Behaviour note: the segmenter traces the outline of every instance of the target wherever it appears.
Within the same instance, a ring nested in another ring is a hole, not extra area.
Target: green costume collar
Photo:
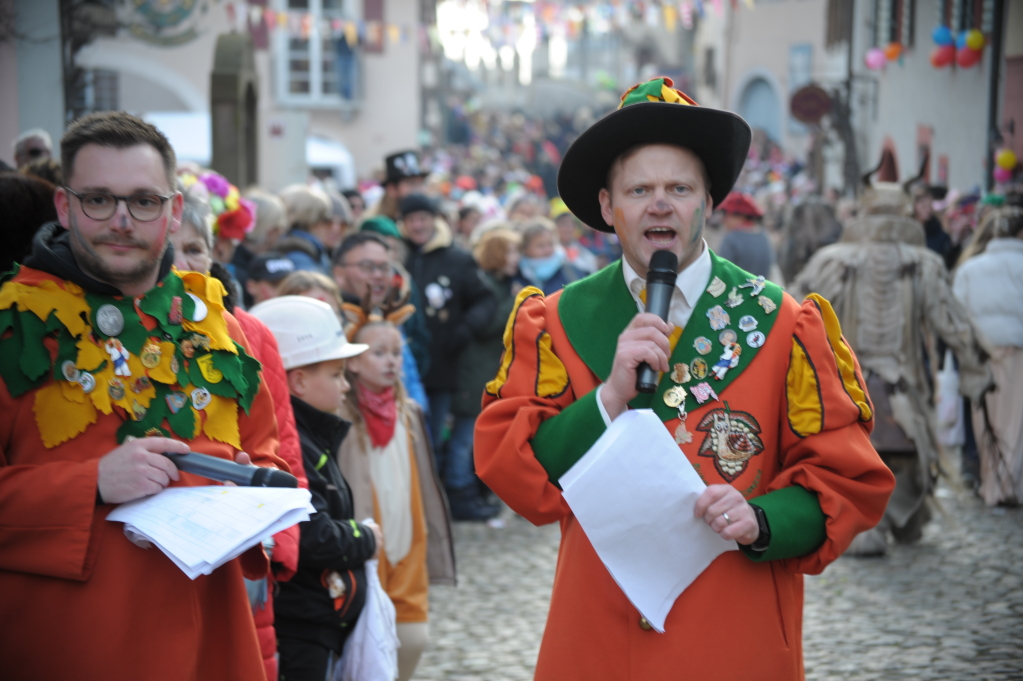
[[[758,333],[766,339],[777,317],[784,293],[780,287],[770,282],[762,281],[711,251],[712,267],[710,281],[700,298],[671,356],[671,367],[684,363],[689,369],[690,379],[681,385],[685,390],[684,409],[690,412],[702,406],[690,389],[704,383],[718,396],[749,366],[763,344]],[[604,382],[609,377],[619,336],[636,314],[636,303],[625,284],[621,260],[595,274],[566,287],[560,298],[558,312],[567,336],[574,349],[587,366]],[[678,417],[678,409],[665,404],[664,393],[675,385],[670,372],[661,376],[657,391],[652,394],[640,394],[630,402],[630,408],[652,408],[664,422]],[[740,353],[734,366],[725,371],[720,380],[712,372],[725,350],[720,337],[728,330],[732,331]],[[699,378],[701,362],[706,374]],[[720,329],[711,328],[713,319]],[[697,348],[708,351],[701,355]]]

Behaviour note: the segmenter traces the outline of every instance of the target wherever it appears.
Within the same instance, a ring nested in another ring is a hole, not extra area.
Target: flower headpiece
[[[207,170],[197,175],[189,171],[181,172],[180,178],[183,185],[189,190],[204,195],[211,209],[214,219],[212,227],[214,236],[234,240],[240,240],[255,227],[257,206],[254,202],[242,197],[237,187],[232,184],[223,176],[216,172]]]

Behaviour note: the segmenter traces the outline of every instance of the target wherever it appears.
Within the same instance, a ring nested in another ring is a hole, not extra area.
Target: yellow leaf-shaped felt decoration
[[[77,341],[78,354],[76,361],[76,366],[79,370],[88,371],[92,371],[105,361],[109,364],[109,357],[104,350],[99,347],[86,336],[84,336]]]
[[[241,449],[240,437],[238,425],[238,406],[236,401],[215,395],[212,395],[211,403],[204,410],[206,417],[203,432],[212,439],[230,444],[237,449]]]
[[[87,401],[85,394],[81,387],[78,383],[73,383],[65,381],[56,381],[61,387],[63,396],[69,401],[81,404]]]
[[[70,402],[64,397],[61,382],[50,382],[35,392],[34,410],[42,441],[47,448],[52,448],[81,434],[90,425],[97,421],[97,412],[90,401]]]
[[[88,394],[94,406],[105,414],[112,414],[111,398],[108,391],[110,379],[114,377],[112,363],[108,361],[102,370],[92,373],[95,379],[96,387]]]
[[[237,350],[229,334],[224,316],[223,297],[226,292],[219,280],[208,278],[203,275],[193,272],[179,273],[183,281],[186,292],[194,294],[204,302],[207,308],[207,314],[203,320],[196,322],[186,319],[182,321],[182,326],[185,330],[203,333],[211,339],[210,348],[216,350],[225,350],[237,355]]]
[[[30,286],[10,281],[0,294],[0,309],[6,309],[16,303],[19,311],[31,311],[40,319],[44,321],[55,311],[60,322],[75,336],[81,336],[87,327],[81,315],[83,313],[88,314],[89,308],[83,296],[76,295],[63,289],[53,281],[45,280],[36,285]]]
[[[160,362],[158,366],[148,371],[149,377],[153,380],[168,385],[172,385],[178,382],[177,375],[171,371],[171,365],[174,355],[176,347],[173,343],[167,342],[160,342],[161,355]]]

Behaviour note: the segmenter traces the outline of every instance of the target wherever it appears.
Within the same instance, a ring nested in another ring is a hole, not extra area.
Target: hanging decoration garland
[[[117,432],[118,443],[130,436],[170,436],[170,431],[182,439],[193,440],[199,433],[241,449],[238,421],[239,405],[248,413],[259,387],[260,364],[230,337],[223,315],[223,285],[195,272],[172,272],[150,291],[140,298],[115,298],[87,292],[73,283],[32,275],[7,281],[0,292],[0,374],[13,398],[37,389],[33,410],[44,445],[51,449],[77,436],[97,421],[98,413],[111,414],[116,407],[125,420]]]

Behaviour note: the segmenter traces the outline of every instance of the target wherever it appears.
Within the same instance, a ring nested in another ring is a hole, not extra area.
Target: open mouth
[[[674,244],[678,234],[673,229],[665,227],[656,227],[645,231],[644,236],[654,245],[660,247],[668,247]]]

